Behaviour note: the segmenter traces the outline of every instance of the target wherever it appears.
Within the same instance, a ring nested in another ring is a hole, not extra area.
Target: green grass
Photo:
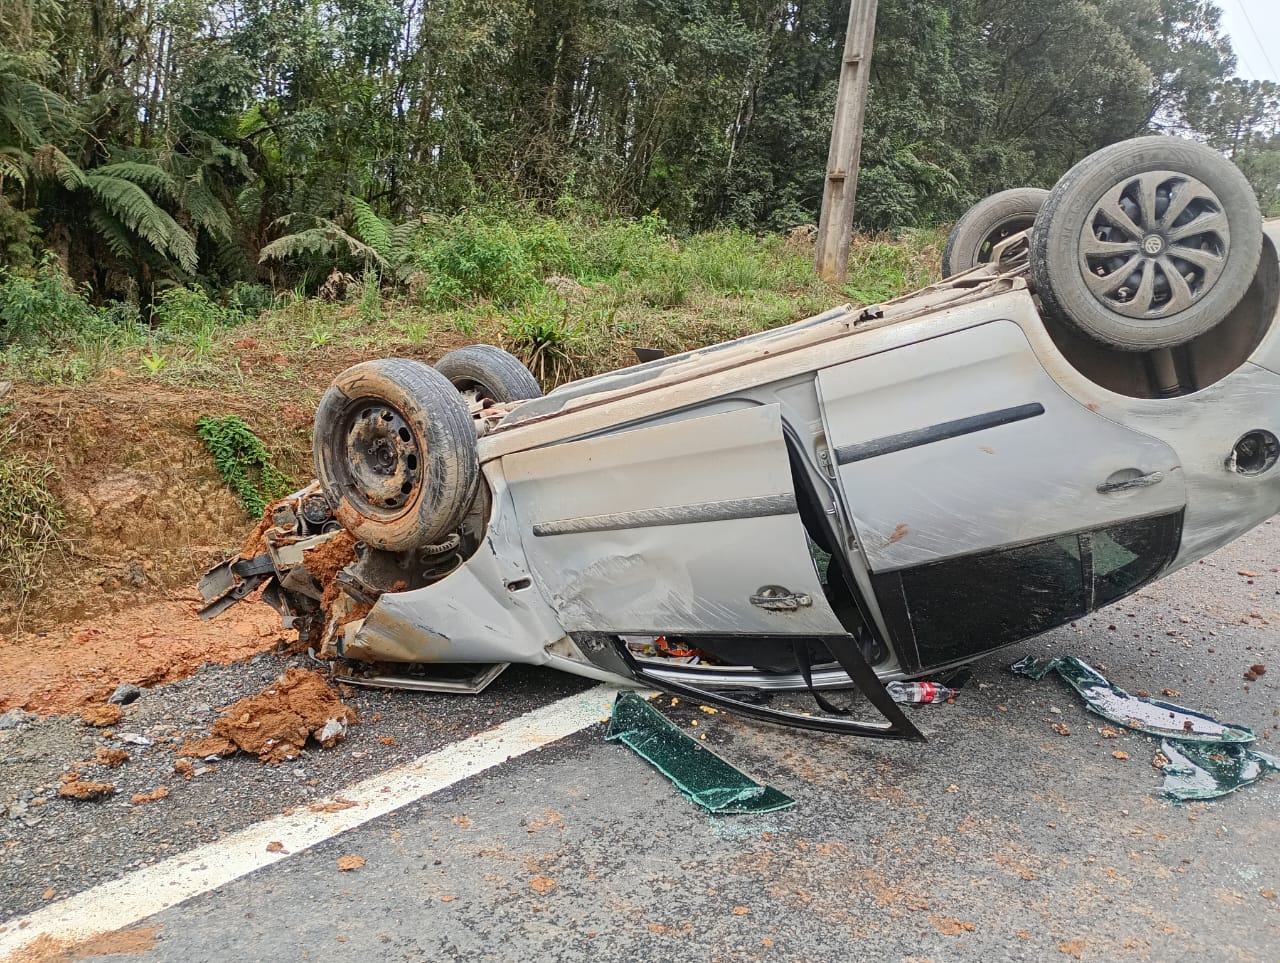
[[[53,468],[16,452],[17,429],[10,425],[0,429],[0,596],[17,599],[19,617],[29,595],[41,585],[50,553],[62,547],[65,520],[62,508],[53,490],[55,475]],[[8,416],[8,412],[0,410],[0,421]]]
[[[890,300],[938,281],[941,247],[946,235],[936,230],[913,230],[904,232],[893,241],[878,239],[863,240],[853,245],[849,262],[849,280],[843,288],[850,298],[862,304],[871,304]]]
[[[47,264],[32,278],[0,277],[0,378],[40,383],[83,383],[120,372],[164,384],[248,390],[265,377],[291,377],[330,355],[410,353],[417,355],[464,341],[499,343],[524,359],[546,386],[632,363],[634,346],[678,351],[790,323],[847,300],[870,304],[887,300],[935,281],[943,235],[938,231],[912,231],[895,238],[856,238],[850,256],[850,281],[840,289],[821,282],[812,271],[812,244],[776,235],[757,237],[735,230],[712,231],[684,238],[672,237],[656,215],[633,221],[547,218],[524,210],[502,216],[473,213],[426,223],[412,246],[417,271],[403,284],[390,284],[370,273],[350,287],[346,304],[307,297],[303,288],[277,293],[242,283],[216,298],[197,288],[170,288],[159,300],[148,325],[129,306],[94,307]],[[245,369],[239,345],[251,338],[277,354],[277,364]]]

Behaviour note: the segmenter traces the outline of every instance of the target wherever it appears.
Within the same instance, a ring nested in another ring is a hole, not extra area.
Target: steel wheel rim
[[[344,421],[342,436],[344,440],[342,470],[344,486],[366,506],[368,513],[388,517],[398,516],[414,501],[421,483],[423,453],[417,437],[402,412],[394,406],[375,399],[363,399],[352,404]]]
[[[1033,227],[1036,215],[1028,215],[1024,217],[1015,217],[1003,222],[984,237],[978,249],[976,263],[981,264],[991,263],[995,248],[1001,243],[1015,234],[1029,230]]]
[[[1142,173],[1109,189],[1093,206],[1080,236],[1079,266],[1087,289],[1100,304],[1116,314],[1141,321],[1161,321],[1194,306],[1210,292],[1223,274],[1231,243],[1227,214],[1217,194],[1200,180],[1182,173],[1161,170]]]

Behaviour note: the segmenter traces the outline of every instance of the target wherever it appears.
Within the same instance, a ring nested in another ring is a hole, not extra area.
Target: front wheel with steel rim
[[[467,399],[482,403],[489,401],[501,404],[541,397],[541,388],[529,369],[516,357],[503,349],[490,345],[478,344],[460,348],[446,354],[435,365],[436,370],[447,378]]]
[[[1161,135],[1117,143],[1084,159],[1060,179],[1037,216],[1031,237],[1030,273],[1045,311],[1099,342],[1120,350],[1147,351],[1181,345],[1211,330],[1240,302],[1252,281],[1262,254],[1262,221],[1255,195],[1242,173],[1220,153],[1194,142]]]
[[[452,383],[429,366],[410,359],[381,359],[358,364],[340,373],[322,399],[314,421],[313,448],[317,478],[334,509],[335,518],[358,539],[376,548],[397,551],[439,543],[457,529],[475,495],[479,474],[474,421]]]

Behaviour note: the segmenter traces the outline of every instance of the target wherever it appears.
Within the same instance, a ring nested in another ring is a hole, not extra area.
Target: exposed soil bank
[[[199,389],[181,391],[161,385],[132,382],[71,387],[17,386],[11,397],[16,407],[8,417],[16,427],[19,451],[35,463],[46,462],[56,470],[53,488],[66,516],[63,547],[47,555],[47,576],[31,595],[22,614],[22,628],[37,629],[149,602],[175,587],[194,596],[194,584],[200,573],[240,544],[251,523],[217,473],[215,463],[193,431],[200,415],[240,414],[263,438],[289,474],[308,473],[309,427],[289,428],[275,414],[271,400]],[[13,599],[0,599],[0,634],[13,631],[18,613]]]

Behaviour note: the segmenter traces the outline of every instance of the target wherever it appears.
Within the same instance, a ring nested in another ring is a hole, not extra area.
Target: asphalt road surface
[[[1053,676],[1037,682],[1009,674],[1006,666],[1026,654],[1077,654],[1131,691],[1177,690],[1177,702],[1256,729],[1262,750],[1280,752],[1280,524],[1269,523],[1232,546],[1097,615],[981,661],[955,704],[910,709],[929,742],[910,745],[815,735],[754,724],[658,698],[664,712],[743,770],[795,797],[794,810],[763,816],[711,817],[687,803],[663,777],[623,746],[605,743],[596,716],[608,693],[555,673],[514,669],[476,698],[371,692],[353,697],[363,719],[343,746],[273,768],[236,758],[188,781],[171,774],[172,753],[161,740],[119,771],[124,798],[166,779],[173,793],[150,805],[52,803],[25,811],[0,828],[0,951],[15,949],[61,913],[89,932],[95,919],[129,929],[59,958],[19,953],[14,959],[108,959],[108,950],[146,961],[351,960],[1141,960],[1280,961],[1280,778],[1277,774],[1218,802],[1178,805],[1159,797],[1154,740],[1131,732],[1107,740],[1074,693]],[[161,738],[278,673],[283,660],[263,658],[147,693],[122,723]],[[25,727],[0,745],[3,788],[47,786],[68,761],[57,753],[91,754],[93,738],[67,720]],[[355,803],[335,813],[315,804],[336,798]],[[1249,683],[1242,673],[1259,662],[1271,671]],[[267,851],[278,826],[287,843]],[[552,719],[572,734],[555,740]],[[548,713],[519,729],[529,711]]]

